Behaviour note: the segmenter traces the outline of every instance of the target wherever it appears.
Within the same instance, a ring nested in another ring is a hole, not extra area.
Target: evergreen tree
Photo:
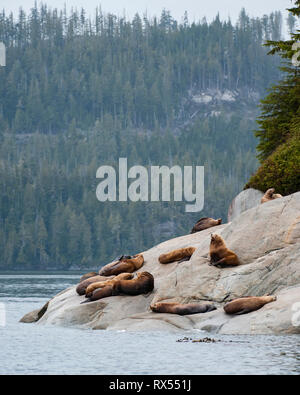
[[[285,74],[285,78],[278,84],[273,87],[269,95],[262,102],[262,114],[258,121],[260,128],[255,134],[260,140],[258,147],[259,155],[262,165],[247,185],[263,190],[266,190],[271,187],[275,187],[277,191],[283,194],[288,194],[299,191],[300,187],[299,165],[300,161],[299,139],[300,127],[300,119],[299,115],[300,107],[300,78],[299,67],[295,62],[299,58],[299,49],[295,44],[300,42],[300,29],[291,34],[291,39],[286,41],[270,41],[265,45],[272,47],[270,54],[278,54],[285,60],[285,64],[282,68]],[[300,16],[300,1],[296,0],[295,7],[289,10],[293,18]]]

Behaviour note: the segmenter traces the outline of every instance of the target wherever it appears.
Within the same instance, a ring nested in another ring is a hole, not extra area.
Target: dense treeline
[[[240,190],[243,182],[255,167],[255,139],[250,135],[255,123],[234,116],[229,122],[223,117],[211,118],[203,123],[199,121],[190,127],[180,136],[176,136],[169,131],[163,133],[156,131],[149,136],[138,131],[117,129],[98,123],[87,133],[77,131],[77,139],[67,135],[50,136],[39,134],[17,137],[7,136],[1,146],[0,175],[1,198],[0,203],[0,268],[41,268],[56,267],[65,269],[71,266],[97,267],[122,253],[134,253],[177,235],[188,233],[201,214],[185,214],[185,203],[101,203],[97,201],[95,192],[97,187],[96,170],[101,165],[111,165],[118,170],[118,157],[127,157],[129,167],[138,164],[146,166],[153,165],[205,165],[205,214],[225,218],[227,208],[230,201]]]
[[[298,47],[293,45],[300,42],[300,30],[294,31],[295,22],[300,15],[300,0],[295,2],[295,7],[290,10],[290,15],[289,19],[290,23],[291,39],[287,41],[268,41],[266,45],[273,48],[269,54],[273,54],[279,53],[286,63],[282,69],[284,73],[284,79],[272,88],[271,93],[261,102],[262,114],[258,120],[260,128],[255,135],[260,138],[258,147],[259,155],[262,165],[247,185],[258,189],[265,190],[271,186],[284,195],[300,191],[300,74],[299,70],[300,58],[296,64],[297,59],[300,57]]]
[[[61,133],[74,119],[78,127],[85,128],[93,125],[96,119],[103,120],[106,114],[110,114],[114,120],[121,120],[123,127],[143,127],[153,129],[156,125],[165,126],[171,124],[184,96],[195,86],[200,89],[216,88],[222,90],[247,88],[261,92],[278,77],[275,62],[265,56],[266,52],[262,45],[265,39],[280,39],[282,18],[279,12],[260,18],[250,19],[243,10],[237,25],[233,26],[230,21],[223,22],[217,17],[210,25],[205,21],[189,24],[187,16],[182,24],[178,24],[166,10],[160,17],[149,20],[145,15],[142,19],[138,14],[130,21],[110,14],[105,16],[97,9],[94,19],[88,19],[84,10],[72,12],[68,17],[66,12],[48,9],[45,4],[39,8],[35,7],[28,16],[21,9],[17,20],[0,12],[0,40],[7,45],[8,66],[0,72],[0,122],[18,133],[40,132],[45,133]]]
[[[178,24],[166,10],[158,20],[137,16],[131,21],[98,12],[93,20],[87,19],[84,11],[68,14],[42,6],[27,15],[21,10],[18,19],[0,13],[0,38],[7,46],[7,66],[0,69],[0,269],[36,269],[82,267],[96,267],[123,253],[135,253],[173,236],[187,233],[199,216],[226,217],[227,206],[256,167],[254,130],[255,105],[245,102],[226,103],[212,108],[203,105],[190,117],[191,95],[213,89],[223,92],[227,90],[248,93],[263,93],[272,81],[278,81],[277,59],[266,56],[266,50],[261,45],[264,39],[280,39],[281,16],[278,12],[260,19],[250,19],[243,10],[236,26],[216,18],[210,25],[205,21],[190,24],[186,16],[182,24]],[[96,199],[96,169],[102,165],[117,165],[119,157],[127,157],[129,165],[205,165],[205,209],[200,215],[185,214],[184,203],[99,203]]]

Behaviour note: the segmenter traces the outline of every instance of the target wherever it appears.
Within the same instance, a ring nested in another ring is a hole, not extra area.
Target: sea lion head
[[[269,302],[277,301],[277,296],[273,295],[272,295],[268,293],[269,294],[266,294],[262,297],[265,298],[266,301]]]
[[[150,308],[153,312],[157,312],[158,311],[159,303],[155,303],[151,305],[150,304]]]
[[[219,219],[217,220],[220,226],[222,223],[222,219]]]
[[[218,244],[224,243],[223,242],[223,241],[222,237],[216,234],[211,234],[211,243]]]
[[[267,196],[272,197],[272,196],[275,192],[275,188],[269,188],[271,189],[267,190],[266,194]]]
[[[152,274],[151,274],[147,272],[140,272],[136,273],[136,279],[145,278],[153,278]]]

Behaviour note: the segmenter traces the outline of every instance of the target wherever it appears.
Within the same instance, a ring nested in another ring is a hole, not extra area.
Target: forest
[[[68,12],[49,8],[43,4],[34,7],[28,15],[21,9],[17,16],[0,13],[0,39],[7,47],[7,66],[0,68],[0,270],[35,270],[97,268],[122,254],[137,253],[167,239],[188,233],[200,217],[209,216],[226,219],[228,204],[257,169],[255,127],[259,100],[281,76],[279,56],[267,56],[268,50],[263,45],[266,40],[281,40],[283,19],[280,11],[258,18],[250,18],[243,9],[237,23],[221,21],[218,15],[210,24],[204,19],[198,22],[190,22],[187,14],[178,23],[166,9],[158,18],[137,15],[131,20],[103,13],[99,7],[92,18],[87,18],[85,10]],[[96,169],[102,165],[116,166],[120,157],[127,157],[129,165],[205,166],[205,208],[200,214],[185,214],[184,203],[100,203],[96,198]],[[199,101],[202,95],[210,96],[209,102]]]

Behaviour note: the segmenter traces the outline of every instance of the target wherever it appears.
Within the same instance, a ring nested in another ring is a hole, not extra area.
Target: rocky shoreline
[[[20,322],[35,322],[39,325],[58,325],[67,327],[74,326],[83,328],[117,330],[165,330],[172,331],[197,329],[213,333],[228,334],[291,334],[300,333],[300,240],[300,192],[262,205],[257,203],[259,195],[250,190],[242,192],[242,197],[234,199],[240,205],[235,208],[236,203],[231,205],[230,212],[232,222],[197,233],[169,240],[144,252],[145,263],[139,271],[148,271],[155,277],[155,288],[151,294],[135,296],[116,296],[81,305],[84,298],[77,295],[74,287],[69,288],[53,298],[49,303],[42,317],[38,319],[37,314],[41,315],[40,310],[27,314]],[[236,252],[241,262],[240,267],[221,269],[209,265],[209,253],[210,236],[212,232],[221,235],[230,249]],[[260,310],[242,316],[227,316],[223,310],[224,303],[235,298],[246,296],[260,296],[275,293],[277,301],[266,305]],[[150,305],[160,301],[182,303],[213,302],[218,309],[209,313],[184,316],[169,314],[156,314],[151,311]],[[186,262],[161,265],[158,261],[159,256],[172,250],[192,246],[197,248],[190,261]],[[256,197],[248,208],[247,197],[251,195]]]

